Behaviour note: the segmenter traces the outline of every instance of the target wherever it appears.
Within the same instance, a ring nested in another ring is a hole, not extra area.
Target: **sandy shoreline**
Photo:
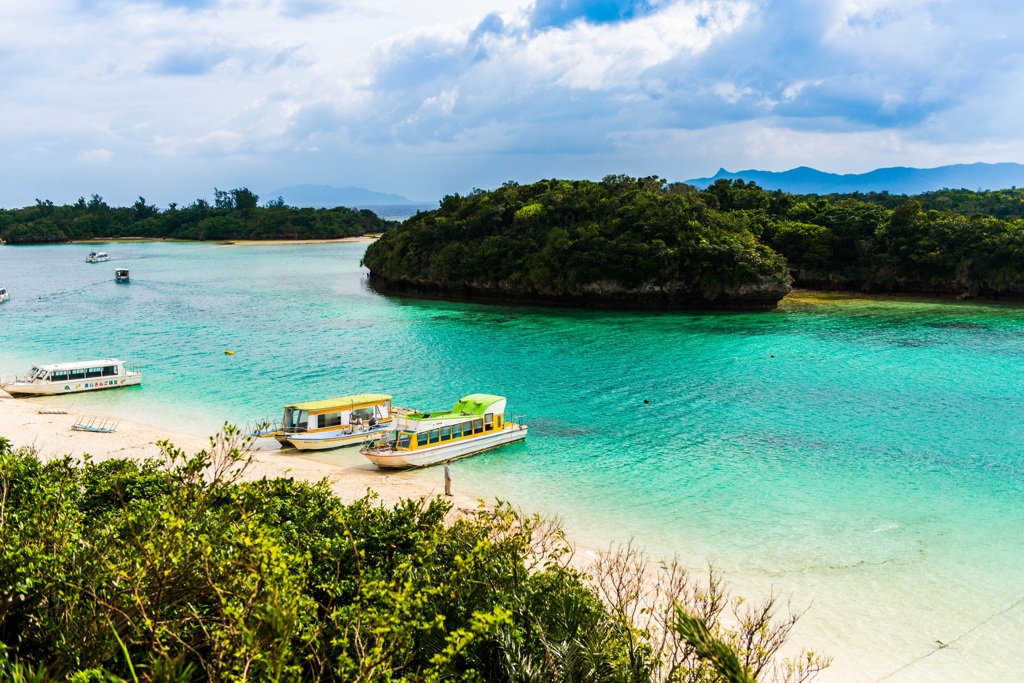
[[[95,461],[122,458],[144,459],[162,457],[157,442],[167,440],[190,455],[210,446],[209,436],[176,432],[127,421],[121,419],[114,433],[95,433],[75,430],[71,427],[84,414],[70,409],[63,414],[53,412],[63,410],[50,402],[43,403],[27,399],[0,398],[0,435],[17,447],[33,447],[46,460],[68,455],[81,459],[86,453]],[[271,438],[256,441],[253,462],[247,474],[251,479],[285,477],[312,482],[327,479],[336,495],[347,502],[362,498],[370,488],[378,494],[381,503],[390,506],[402,499],[443,495],[443,478],[439,469],[436,484],[426,480],[378,470],[353,449],[344,449],[345,456],[332,463],[319,462],[305,457],[293,450],[280,450]],[[453,499],[456,508],[477,509],[480,501],[468,492],[458,492],[457,471],[454,478],[456,495]]]
[[[187,240],[172,238],[131,237],[117,238],[93,238],[81,240],[72,240],[68,243],[75,244],[131,243],[152,242],[208,242],[215,245],[226,246],[274,246],[307,245],[362,242],[372,242],[379,238],[380,234],[369,234],[360,236],[328,239],[267,240]]]
[[[308,245],[340,243],[349,243],[372,242],[379,238],[379,235],[362,235],[360,236],[331,239],[289,240],[230,240],[217,243],[226,246],[275,246]]]

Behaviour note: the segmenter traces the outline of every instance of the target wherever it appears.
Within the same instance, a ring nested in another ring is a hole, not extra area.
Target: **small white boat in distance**
[[[0,286],[0,303],[6,302],[10,299],[10,295],[4,287]]]
[[[105,262],[109,261],[109,255],[105,252],[90,252],[85,259],[87,263],[98,263]]]
[[[398,417],[397,429],[389,433],[386,437],[364,447],[359,452],[381,469],[420,467],[432,465],[451,459],[468,457],[493,448],[525,439],[528,429],[519,418],[508,418],[504,415],[506,397],[483,394],[473,394],[464,397],[449,411],[425,413],[409,413]]]
[[[116,269],[115,272],[115,282],[120,283],[130,283],[129,275],[129,271],[126,269]]]
[[[355,395],[302,403],[285,406],[281,429],[265,436],[274,436],[282,445],[289,444],[299,450],[323,450],[362,445],[390,429],[394,418],[390,394],[360,394]]]
[[[26,375],[0,378],[0,389],[13,396],[51,395],[110,389],[141,384],[142,374],[135,366],[126,366],[124,362],[117,359],[102,359],[89,361],[45,365],[33,365]]]

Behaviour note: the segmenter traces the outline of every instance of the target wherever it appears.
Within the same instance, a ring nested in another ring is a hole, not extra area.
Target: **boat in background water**
[[[384,469],[422,467],[469,456],[526,438],[528,427],[522,424],[521,417],[509,418],[505,416],[506,397],[484,394],[473,394],[461,398],[450,411],[411,413],[398,416],[396,428],[383,438],[362,448],[360,452],[378,467]]]
[[[88,263],[98,263],[105,262],[109,261],[109,255],[105,252],[90,252],[85,260]]]
[[[123,361],[108,358],[104,359],[78,362],[43,365],[33,365],[26,375],[0,378],[0,389],[13,396],[51,395],[110,389],[141,384],[142,374],[136,366],[127,366]]]
[[[6,302],[10,299],[10,295],[4,287],[0,286],[0,303]]]
[[[324,450],[361,445],[370,440],[378,438],[380,434],[391,429],[394,416],[390,394],[359,394],[329,399],[286,405],[279,429],[268,428],[256,433],[260,436],[273,436],[283,445],[290,445],[299,450]]]
[[[129,275],[129,271],[126,269],[116,269],[115,272],[115,282],[120,283],[130,283]]]

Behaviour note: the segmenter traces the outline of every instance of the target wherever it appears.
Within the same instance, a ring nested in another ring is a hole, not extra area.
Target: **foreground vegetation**
[[[600,182],[548,180],[523,187],[511,182],[495,190],[445,198],[438,210],[418,214],[368,248],[364,261],[380,288],[456,296],[630,306],[734,306],[754,308],[773,305],[785,294],[790,277],[797,286],[825,289],[977,295],[1024,296],[1024,189],[983,192],[945,190],[912,198],[882,194],[819,197],[770,192],[743,181],[719,180],[703,191],[658,179],[611,176]]]
[[[319,209],[288,207],[279,199],[260,207],[258,196],[244,187],[229,191],[216,190],[213,205],[202,198],[183,208],[172,203],[167,210],[160,210],[140,197],[132,207],[110,207],[96,194],[88,201],[81,197],[76,204],[58,206],[49,201],[38,201],[34,206],[10,210],[0,209],[0,239],[11,244],[59,243],[74,240],[129,237],[198,240],[331,239],[383,232],[392,224],[371,211],[347,208]]]
[[[774,597],[753,606],[730,600],[715,572],[698,581],[674,562],[654,572],[632,547],[602,557],[591,577],[571,568],[571,552],[556,525],[514,513],[507,505],[450,520],[450,506],[443,501],[406,501],[389,510],[375,505],[371,496],[347,505],[331,495],[327,482],[311,484],[285,479],[247,481],[243,477],[248,460],[236,433],[229,429],[204,452],[190,457],[164,443],[165,462],[42,460],[30,450],[16,450],[0,438],[0,679],[19,681],[230,681],[255,680],[390,681],[723,681],[810,680],[827,662],[808,652],[792,663],[777,656],[797,617],[781,615]]]

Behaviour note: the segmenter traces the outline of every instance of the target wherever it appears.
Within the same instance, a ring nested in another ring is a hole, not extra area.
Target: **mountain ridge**
[[[346,187],[340,188],[327,185],[302,184],[280,188],[267,194],[268,199],[282,198],[287,205],[302,208],[334,208],[340,206],[359,208],[370,206],[393,205],[422,205],[430,203],[410,199],[399,194],[383,193],[359,187]]]
[[[988,190],[1024,186],[1024,165],[1012,162],[990,164],[980,162],[971,164],[956,164],[932,168],[898,167],[882,168],[859,174],[834,174],[803,166],[780,172],[751,169],[732,173],[722,168],[713,176],[684,181],[702,189],[720,179],[753,181],[763,189],[783,191],[798,194],[822,194],[864,192],[888,192],[894,194],[916,194],[943,189],[969,189]]]

